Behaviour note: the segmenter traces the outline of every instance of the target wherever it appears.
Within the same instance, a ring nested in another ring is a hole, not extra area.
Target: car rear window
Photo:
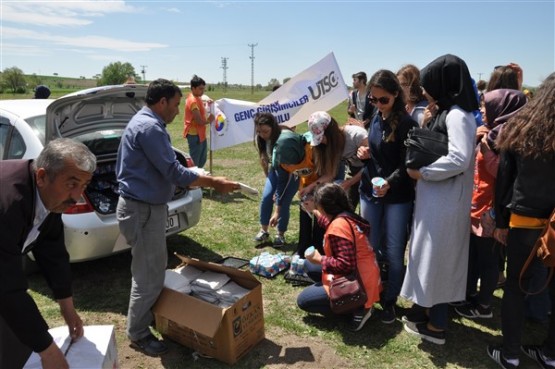
[[[83,143],[97,156],[111,155],[116,154],[118,149],[122,134],[123,134],[123,129],[118,130],[105,130],[93,132],[78,136],[73,138]]]

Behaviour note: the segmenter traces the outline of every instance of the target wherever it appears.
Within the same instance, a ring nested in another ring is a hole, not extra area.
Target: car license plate
[[[179,218],[177,214],[175,214],[167,217],[166,226],[166,232],[172,231],[173,230],[179,227]]]

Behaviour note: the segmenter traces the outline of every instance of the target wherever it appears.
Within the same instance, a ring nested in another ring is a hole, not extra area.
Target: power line
[[[227,63],[228,57],[223,57],[221,58],[222,64],[221,68],[223,69],[223,78],[224,92],[226,91],[227,87],[227,70],[228,68]]]
[[[143,84],[146,83],[146,70],[147,66],[145,65],[141,65],[140,68],[141,66],[141,71],[143,80]]]
[[[255,47],[259,44],[255,43],[257,44],[248,44],[249,47],[251,47],[251,57],[250,55],[251,63],[251,94],[254,94],[254,58],[255,60],[254,53],[254,47]]]

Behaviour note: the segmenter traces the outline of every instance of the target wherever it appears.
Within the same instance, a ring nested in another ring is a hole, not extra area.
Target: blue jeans
[[[266,226],[268,225],[271,217],[274,204],[274,195],[277,203],[279,197],[280,208],[281,206],[277,228],[278,232],[283,233],[287,231],[290,215],[290,206],[299,186],[299,181],[297,177],[288,173],[282,169],[274,169],[270,168],[265,184],[260,205],[260,224]],[[278,183],[286,183],[283,191],[278,192]]]
[[[325,316],[329,316],[333,315],[331,310],[329,297],[324,288],[321,281],[322,275],[322,265],[310,263],[309,261],[305,261],[305,270],[308,276],[315,281],[315,284],[307,287],[297,296],[297,304],[299,308],[307,312],[321,314]]]
[[[322,268],[321,264],[315,264],[305,259],[304,268],[305,271],[308,276],[316,283],[321,282],[322,278]]]
[[[189,134],[186,136],[189,148],[189,153],[193,161],[198,168],[203,168],[206,163],[207,157],[207,140],[202,141],[201,143],[198,135],[191,135]]]
[[[371,227],[370,236],[370,242],[377,256],[377,259],[387,261],[389,265],[388,281],[383,303],[388,304],[395,304],[398,296],[400,292],[405,273],[404,258],[408,235],[408,229],[412,214],[413,202],[399,203],[391,204],[382,202],[361,193],[361,216],[369,222]],[[381,242],[383,236],[385,243]]]

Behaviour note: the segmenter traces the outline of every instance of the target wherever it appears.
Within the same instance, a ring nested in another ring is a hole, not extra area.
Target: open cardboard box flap
[[[227,266],[217,263],[200,261],[199,259],[186,257],[181,255],[177,253],[174,253],[182,262],[183,265],[191,265],[203,270],[210,270],[216,272],[224,273],[232,277],[233,281],[245,288],[252,289],[260,283],[254,275],[249,271],[242,271],[232,267]]]
[[[227,310],[192,296],[188,295],[166,288],[164,288],[153,308],[153,312],[163,316],[181,325],[186,326],[208,337],[214,337],[221,324]],[[208,270],[228,274],[235,282],[244,287],[250,289],[254,288],[259,283],[255,277],[249,272],[239,271],[235,268],[224,266],[220,264],[208,262],[203,262],[198,259],[190,258],[177,254],[174,254],[181,260],[183,264],[194,266],[202,270]]]

